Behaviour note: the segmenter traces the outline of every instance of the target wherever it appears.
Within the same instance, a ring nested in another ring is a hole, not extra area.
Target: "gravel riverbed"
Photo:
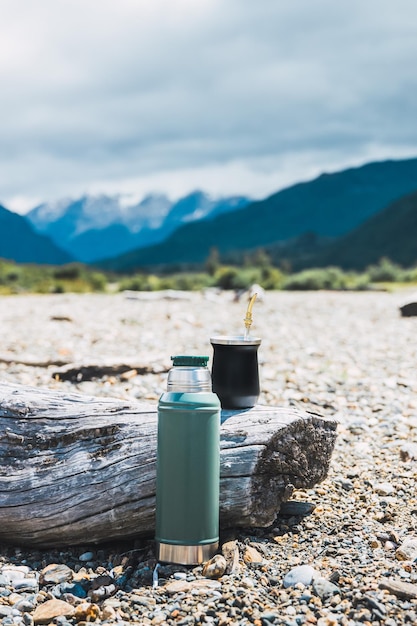
[[[328,478],[314,489],[296,492],[292,508],[283,509],[270,529],[237,529],[221,537],[228,569],[222,575],[222,558],[214,564],[214,575],[205,569],[155,564],[152,540],[43,550],[0,545],[0,624],[120,624],[133,622],[147,625],[228,624],[348,626],[417,624],[417,341],[417,318],[400,318],[399,309],[405,294],[376,292],[350,293],[307,293],[267,292],[262,302],[255,302],[252,333],[263,338],[260,350],[261,404],[296,407],[338,419],[338,435]],[[0,381],[154,402],[165,388],[171,354],[212,354],[209,337],[218,334],[241,334],[247,302],[233,300],[232,293],[198,293],[14,296],[0,298]]]

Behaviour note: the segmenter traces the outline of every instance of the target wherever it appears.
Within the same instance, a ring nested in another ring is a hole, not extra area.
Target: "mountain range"
[[[333,241],[359,228],[369,219],[385,209],[393,202],[417,190],[417,159],[377,162],[331,174],[324,174],[311,181],[294,185],[276,193],[263,200],[250,203],[245,207],[209,218],[182,225],[161,243],[132,251],[119,257],[101,262],[103,268],[119,271],[131,271],[138,268],[154,267],[176,264],[198,264],[204,262],[212,248],[216,247],[223,258],[241,259],[244,254],[259,248],[281,250],[281,259],[289,259],[294,267],[299,268],[323,263],[325,249],[330,253],[326,257],[329,264],[336,264],[338,246],[333,247]],[[307,245],[308,253],[303,256],[300,252],[308,239],[315,245]],[[356,266],[365,267],[358,257]],[[401,240],[397,240],[394,246],[401,247]]]
[[[121,196],[87,196],[77,199],[41,204],[24,216],[17,215],[0,206],[0,256],[22,262],[62,264],[76,260],[90,263],[108,270],[127,272],[144,269],[168,268],[202,265],[213,247],[217,249],[223,262],[242,261],[246,256],[261,248],[267,251],[275,263],[298,269],[315,266],[336,265],[346,268],[361,269],[385,256],[403,265],[417,264],[417,158],[404,160],[376,162],[330,174],[324,174],[311,181],[295,184],[255,203],[242,196],[214,199],[199,190],[173,203],[164,195],[149,195],[140,202],[134,202]]]
[[[44,203],[31,210],[26,217],[38,232],[48,236],[58,245],[75,258],[83,262],[90,263],[106,257],[117,256],[127,251],[162,241],[183,224],[215,216],[230,210],[237,210],[247,205],[249,200],[243,197],[234,197],[215,199],[200,191],[196,191],[175,202],[170,201],[167,196],[160,194],[147,195],[140,203],[129,202],[121,196],[85,196],[76,200],[63,200],[53,203]]]

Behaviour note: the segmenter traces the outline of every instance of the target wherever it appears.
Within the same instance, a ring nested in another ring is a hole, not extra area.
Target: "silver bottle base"
[[[219,545],[217,541],[209,544],[199,545],[176,545],[157,542],[156,547],[156,557],[158,561],[177,564],[188,565],[196,565],[207,561],[216,553]]]

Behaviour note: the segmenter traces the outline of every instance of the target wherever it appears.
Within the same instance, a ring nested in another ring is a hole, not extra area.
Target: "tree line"
[[[211,288],[240,291],[245,290],[256,283],[266,290],[364,290],[404,284],[417,284],[417,267],[403,268],[386,258],[360,272],[346,271],[338,267],[310,268],[295,272],[287,267],[276,267],[264,251],[258,251],[253,257],[248,257],[239,265],[222,263],[216,250],[212,250],[203,267],[196,269],[183,269],[165,268],[159,272],[155,271],[140,270],[128,275],[101,272],[94,268],[78,263],[56,267],[30,264],[18,264],[12,261],[0,260],[0,295],[7,295],[23,293],[58,293],[73,292],[78,293],[122,291],[126,290],[153,291],[168,289],[196,291]]]

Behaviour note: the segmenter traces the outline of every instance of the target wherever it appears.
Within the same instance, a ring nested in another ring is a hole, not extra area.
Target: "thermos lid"
[[[209,358],[208,356],[181,355],[180,355],[175,356],[171,356],[171,360],[173,361],[173,366],[198,367],[207,367],[207,365]]]

